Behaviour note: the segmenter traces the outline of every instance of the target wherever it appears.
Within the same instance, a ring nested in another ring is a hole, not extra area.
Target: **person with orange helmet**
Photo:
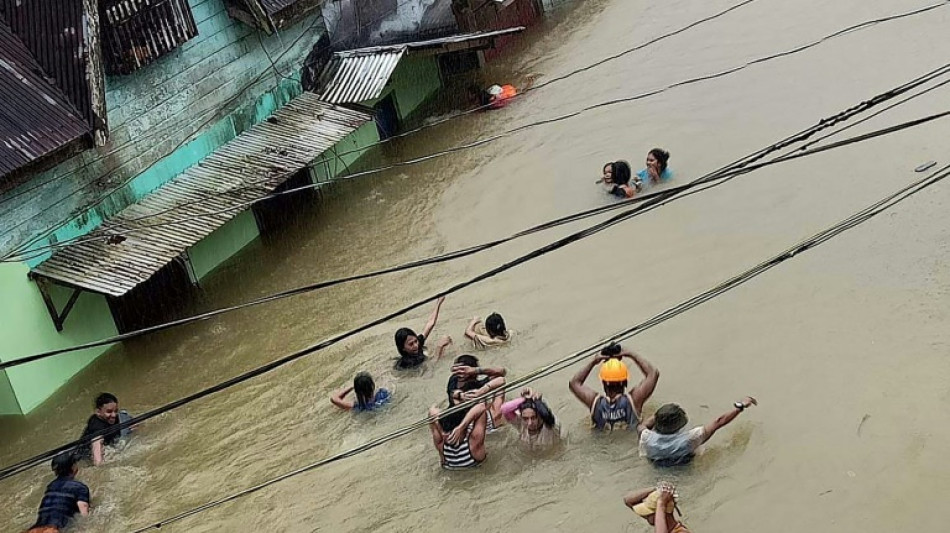
[[[655,390],[659,377],[659,372],[651,363],[641,356],[612,343],[606,347],[572,378],[569,384],[570,390],[590,411],[592,425],[599,430],[621,428],[635,430],[639,423],[643,405]],[[627,392],[629,372],[623,361],[624,357],[633,360],[645,377],[631,390]],[[601,365],[599,376],[602,382],[604,393],[600,394],[584,383],[597,364]]]

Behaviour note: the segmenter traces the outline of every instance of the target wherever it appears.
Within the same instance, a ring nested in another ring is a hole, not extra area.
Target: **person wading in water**
[[[599,430],[621,428],[635,430],[638,425],[643,405],[655,390],[659,377],[659,371],[643,357],[623,349],[620,345],[612,344],[603,349],[600,355],[594,357],[570,380],[569,388],[579,401],[589,409],[593,426]],[[631,391],[627,391],[629,372],[621,359],[629,358],[638,366],[644,377]],[[602,365],[598,373],[603,385],[604,394],[600,394],[584,384],[590,373],[598,363]]]
[[[426,360],[425,342],[437,323],[441,307],[444,301],[444,297],[437,299],[436,306],[421,333],[417,335],[412,329],[404,328],[397,330],[394,337],[397,350],[400,356],[395,365],[398,370],[417,368]],[[438,341],[435,359],[440,360],[446,348],[452,341],[451,337],[445,336]]]

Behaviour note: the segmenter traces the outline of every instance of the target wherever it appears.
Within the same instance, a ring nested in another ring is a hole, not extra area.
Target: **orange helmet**
[[[605,382],[623,382],[628,380],[628,370],[625,364],[621,361],[617,359],[610,359],[602,364],[599,373],[600,379]]]

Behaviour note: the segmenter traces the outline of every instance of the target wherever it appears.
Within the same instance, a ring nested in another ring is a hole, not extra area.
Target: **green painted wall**
[[[36,284],[27,279],[28,266],[18,263],[0,263],[0,291],[6,304],[0,307],[0,337],[3,341],[0,351],[0,360],[7,361],[44,351],[71,346],[117,334],[105,296],[83,292],[65,323],[63,332],[56,331]],[[30,412],[80,370],[109,348],[101,347],[71,353],[8,369],[5,379],[0,379],[0,414],[17,414]],[[54,301],[61,310],[72,291],[59,287],[52,287]],[[12,392],[19,402],[12,401]]]
[[[346,153],[361,147],[369,146],[379,141],[379,135],[375,122],[371,121],[364,124],[336,144],[334,149],[323,154],[312,166],[312,175],[316,183],[323,182],[345,173],[346,169],[360,159],[366,152],[365,150],[351,153]],[[338,158],[334,153],[339,154]]]
[[[188,250],[188,254],[195,274],[199,280],[203,278],[215,268],[240,250],[259,236],[260,234],[252,211],[248,210],[241,213],[220,228]]]
[[[430,98],[435,95],[442,86],[438,64],[436,56],[420,56],[410,55],[401,60],[397,68],[393,73],[388,86],[394,94],[400,118],[404,119],[408,117]]]

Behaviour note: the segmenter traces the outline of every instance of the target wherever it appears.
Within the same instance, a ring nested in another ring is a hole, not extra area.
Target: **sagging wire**
[[[950,176],[950,164],[926,177],[911,184],[867,207],[845,219],[739,274],[634,326],[618,332],[562,359],[541,367],[486,394],[447,409],[436,416],[427,417],[363,444],[296,469],[225,497],[209,502],[173,516],[137,529],[132,533],[141,533],[160,528],[249,495],[286,480],[342,460],[367,452],[388,442],[403,437],[444,417],[469,408],[494,396],[521,387],[565,369],[598,352],[605,345],[622,342],[732,290],[785,262],[832,239],[837,236],[865,222],[929,187]]]

